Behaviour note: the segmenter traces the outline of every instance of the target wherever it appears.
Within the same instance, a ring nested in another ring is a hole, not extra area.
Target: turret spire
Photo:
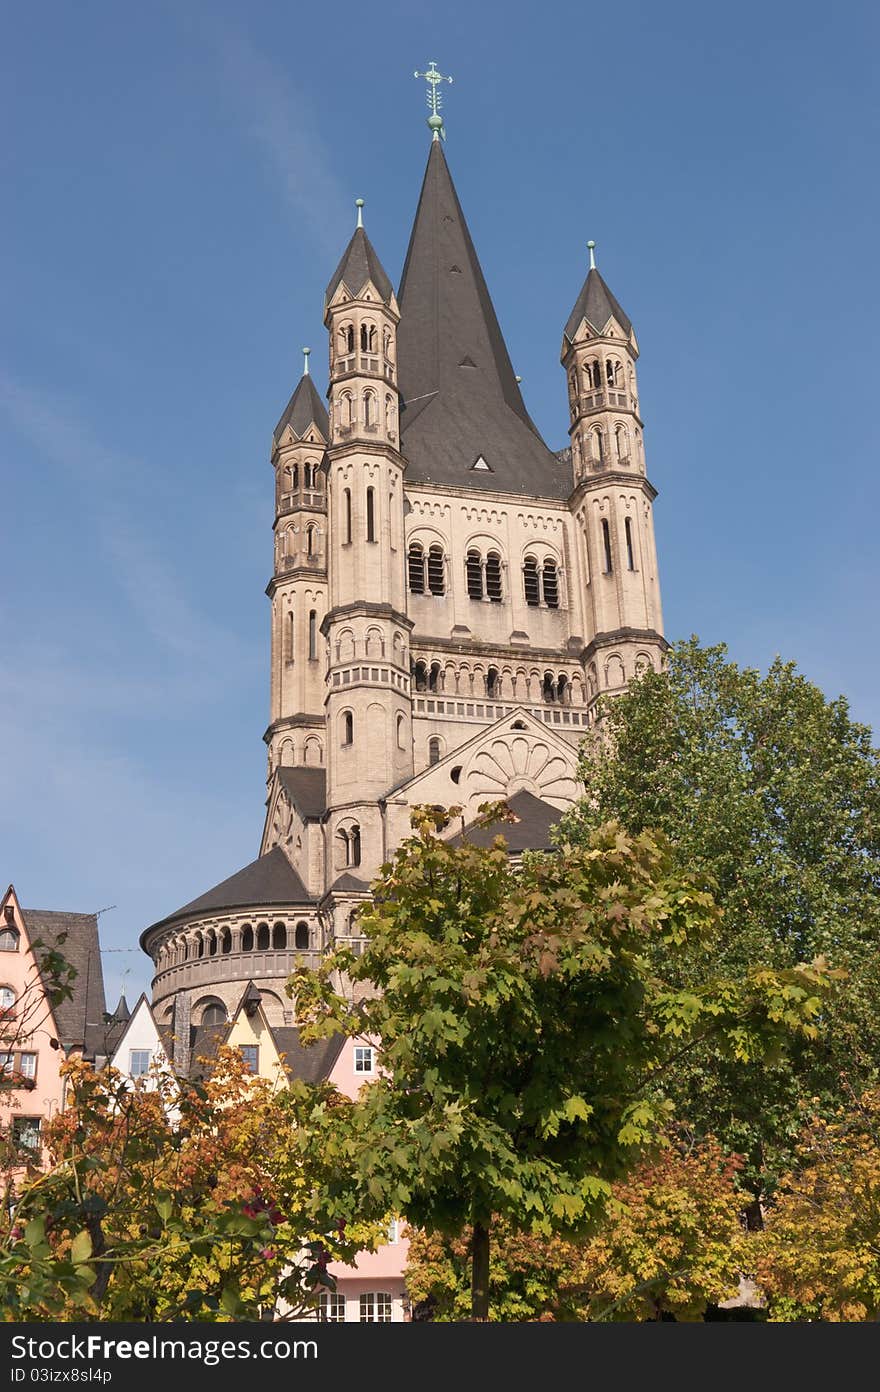
[[[363,219],[363,209],[365,201],[363,198],[356,198],[355,203],[357,210],[357,228],[363,228],[364,224]]]
[[[310,376],[309,361],[309,357],[311,350],[309,347],[303,347],[302,351],[304,360],[303,369],[303,376]]]
[[[589,253],[589,267],[592,271],[596,269],[595,249],[596,243],[592,239],[587,242],[587,246]]]
[[[427,119],[427,123],[432,132],[432,140],[437,141],[442,137],[445,141],[446,135],[441,111],[442,103],[442,93],[439,85],[444,81],[452,84],[453,77],[442,75],[437,68],[435,60],[430,60],[429,69],[425,72],[414,71],[415,78],[424,78],[429,85],[427,95],[427,102],[431,113]]]

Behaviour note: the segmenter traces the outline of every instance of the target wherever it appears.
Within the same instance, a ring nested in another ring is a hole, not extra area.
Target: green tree
[[[289,983],[309,1037],[341,1029],[350,1035],[380,1041],[381,1077],[363,1090],[335,1159],[343,1176],[353,1179],[365,1210],[398,1211],[428,1233],[471,1231],[472,1317],[488,1317],[490,1229],[495,1214],[516,1227],[548,1235],[586,1227],[602,1210],[612,1182],[630,1167],[641,1145],[655,1140],[669,1112],[661,1081],[672,1060],[709,1032],[728,1056],[746,1063],[784,1046],[791,1030],[812,1037],[826,979],[821,965],[776,973],[755,966],[732,981],[708,980],[696,989],[671,987],[652,964],[661,944],[671,963],[682,953],[711,955],[718,912],[701,882],[674,867],[666,850],[647,834],[632,838],[612,824],[561,855],[534,856],[518,871],[512,868],[502,838],[486,849],[441,839],[442,814],[419,808],[413,815],[414,830],[373,886],[374,902],[358,920],[368,942],[360,958],[341,947],[314,973],[299,971]]]
[[[759,1222],[760,1203],[792,1161],[799,1128],[817,1096],[826,1115],[834,1112],[844,1079],[856,1090],[877,1077],[880,1041],[880,762],[869,728],[851,721],[844,698],[830,701],[789,663],[776,660],[765,677],[730,661],[723,646],[702,649],[694,638],[671,648],[663,673],[647,672],[606,705],[603,735],[586,748],[581,769],[589,794],[562,822],[559,840],[587,844],[594,828],[613,816],[634,836],[655,828],[669,839],[675,866],[710,875],[723,920],[712,963],[699,953],[661,954],[657,967],[681,985],[699,988],[710,968],[736,977],[758,960],[783,969],[821,954],[848,974],[847,986],[828,1003],[819,1047],[792,1047],[784,1058],[750,1070],[747,1077],[710,1047],[685,1059],[669,1083],[679,1110],[705,1134],[713,1134],[747,1159],[742,1181],[751,1193],[753,1218]]]

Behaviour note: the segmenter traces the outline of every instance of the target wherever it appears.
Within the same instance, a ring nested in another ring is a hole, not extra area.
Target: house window
[[[472,550],[468,552],[466,560],[466,575],[468,596],[472,599],[479,600],[483,599],[483,574],[482,561],[479,551]]]
[[[0,951],[13,952],[18,951],[19,935],[16,929],[12,928],[4,928],[0,933]]]
[[[22,1052],[19,1057],[19,1062],[18,1071],[24,1079],[32,1081],[36,1078],[37,1066],[37,1054],[34,1052]]]
[[[427,566],[428,588],[432,595],[441,596],[445,595],[445,566],[443,549],[439,544],[435,544],[430,547]]]
[[[250,1072],[255,1074],[258,1073],[259,1063],[259,1045],[240,1045],[239,1051],[245,1065]]]
[[[540,598],[539,574],[537,561],[532,555],[525,558],[523,570],[525,599],[528,606],[539,606]]]
[[[549,608],[559,608],[559,598],[558,575],[555,561],[549,558],[544,561],[542,578],[543,584],[543,594],[544,602]]]
[[[355,1073],[364,1074],[372,1074],[374,1071],[374,1058],[375,1050],[370,1046],[356,1046],[354,1050],[354,1069]]]
[[[6,1013],[14,1011],[16,997],[14,990],[10,987],[5,985],[0,987],[0,1012]]]
[[[627,558],[627,568],[631,571],[635,569],[632,529],[631,519],[628,516],[625,520],[625,534]]]
[[[148,1073],[151,1059],[151,1051],[148,1049],[131,1049],[129,1055],[129,1072],[132,1077],[139,1077]]]
[[[392,1314],[392,1296],[386,1292],[367,1292],[360,1295],[360,1322],[391,1322]]]
[[[410,545],[408,553],[408,580],[410,593],[422,594],[425,592],[425,559],[422,546],[415,542]]]
[[[343,1295],[337,1292],[324,1292],[320,1295],[318,1309],[318,1320],[322,1322],[345,1322],[345,1299]]]
[[[602,519],[601,525],[602,531],[604,558],[604,573],[611,574],[613,570],[611,544],[609,524],[607,519]]]
[[[15,1146],[35,1151],[39,1150],[40,1146],[41,1118],[37,1117],[15,1116],[12,1121],[12,1139]]]
[[[0,1053],[0,1070],[5,1075],[11,1075],[14,1071],[14,1053]]]
[[[490,552],[486,559],[485,572],[486,592],[489,599],[494,602],[500,602],[502,598],[502,576],[501,559],[497,552]]]

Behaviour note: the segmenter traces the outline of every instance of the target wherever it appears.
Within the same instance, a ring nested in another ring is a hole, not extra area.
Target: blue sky
[[[270,433],[299,374],[304,343],[324,389],[323,289],[352,230],[356,195],[366,198],[366,227],[390,275],[398,279],[428,149],[423,88],[411,75],[433,58],[456,80],[445,90],[449,161],[530,410],[553,448],[568,443],[560,332],[586,272],[586,239],[597,240],[599,267],[637,327],[649,474],[660,491],[656,519],[667,634],[727,642],[738,661],[763,668],[779,651],[876,729],[880,723],[876,491],[878,10],[867,3],[583,4],[462,3],[304,6],[271,0],[135,5],[83,0],[6,8],[0,63],[0,181],[0,467],[4,527],[0,559],[0,761],[0,873],[31,907],[100,910],[109,998],[147,986],[150,964],[131,950],[140,930],[254,857],[263,817],[272,505]]]

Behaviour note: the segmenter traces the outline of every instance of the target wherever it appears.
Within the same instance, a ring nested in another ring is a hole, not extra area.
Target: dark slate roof
[[[124,993],[120,995],[119,1001],[113,1013],[113,1018],[114,1022],[127,1022],[130,1018],[132,1013],[129,1008]]]
[[[632,328],[631,322],[611,292],[597,269],[591,267],[565,327],[564,334],[572,342],[584,317],[597,332],[601,333],[611,316],[616,319],[625,334],[629,334]]]
[[[326,809],[326,772],[324,768],[282,767],[278,769],[279,779],[283,788],[304,820],[320,819]]]
[[[330,437],[328,412],[315,387],[310,374],[304,374],[300,380],[283,413],[273,433],[273,440],[277,443],[289,425],[297,439],[303,439],[313,423],[321,433],[324,443],[328,442]]]
[[[564,498],[572,492],[571,474],[543,442],[526,410],[479,262],[439,141],[432,144],[400,285],[398,345],[402,449],[408,461],[406,481],[431,482],[472,489]],[[488,470],[472,468],[481,454],[489,466]]]
[[[518,819],[515,823],[498,822],[489,827],[470,826],[466,831],[451,838],[451,844],[460,846],[465,839],[472,844],[483,847],[491,846],[497,836],[504,836],[510,853],[518,854],[525,850],[542,850],[551,849],[550,830],[561,818],[563,814],[559,809],[525,790],[521,790],[507,799],[507,805]]]
[[[363,228],[357,227],[326,289],[325,304],[329,304],[341,282],[343,282],[353,298],[357,298],[369,280],[374,285],[385,304],[389,303],[393,296],[393,286]]]
[[[340,1055],[346,1038],[341,1033],[305,1046],[301,1041],[298,1029],[294,1027],[273,1028],[272,1032],[278,1052],[283,1055],[286,1071],[290,1077],[313,1083],[326,1080]]]
[[[369,883],[354,876],[348,872],[344,872],[331,884],[329,892],[336,893],[355,892],[360,893],[369,892]]]
[[[48,947],[58,951],[77,972],[73,985],[72,998],[59,1003],[53,1009],[62,1045],[66,1048],[81,1047],[88,1058],[104,1052],[103,1041],[105,1030],[104,1016],[106,1007],[98,932],[97,915],[28,909],[22,910],[30,940],[40,939]],[[67,935],[63,942],[59,941],[63,933]]]
[[[303,905],[315,903],[314,897],[310,896],[280,847],[276,847],[201,896],[151,926],[141,936],[141,947],[145,944],[145,936],[156,928],[175,920],[217,910],[250,907],[257,908],[288,904]]]
[[[210,1073],[212,1063],[216,1060],[219,1048],[226,1043],[231,1027],[230,1023],[219,1025],[203,1025],[190,1027],[190,1076],[197,1079],[203,1078]]]

